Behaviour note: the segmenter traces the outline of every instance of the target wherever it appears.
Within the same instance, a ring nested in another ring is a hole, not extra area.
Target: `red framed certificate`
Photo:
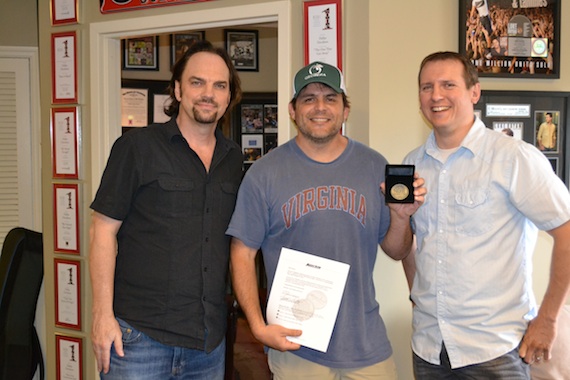
[[[101,5],[100,9],[102,14],[121,11],[130,11],[134,10],[147,9],[151,7],[173,5],[177,5],[191,3],[204,2],[213,0],[154,0],[150,1],[146,0],[100,0]]]
[[[51,123],[52,153],[52,172],[54,178],[59,178],[78,179],[78,130],[78,107],[64,107],[60,108],[52,108]]]
[[[52,25],[56,26],[59,25],[69,24],[73,24],[78,22],[78,0],[51,0],[50,7],[51,15]]]
[[[83,342],[81,338],[60,335],[56,335],[56,354],[57,380],[83,380]]]
[[[56,104],[69,103],[77,103],[78,99],[77,92],[77,38],[75,30],[70,32],[56,33],[52,34],[51,43],[52,73],[52,103]]]
[[[79,254],[79,237],[78,188],[78,184],[53,184],[54,205],[55,245],[55,251],[74,254]]]
[[[56,326],[64,327],[77,330],[81,330],[81,274],[79,261],[59,259],[57,257],[54,261],[55,287],[55,298],[56,302],[55,313]]]
[[[338,67],[342,72],[342,5],[341,0],[311,0],[304,2],[305,63],[305,65],[315,61],[320,61]]]

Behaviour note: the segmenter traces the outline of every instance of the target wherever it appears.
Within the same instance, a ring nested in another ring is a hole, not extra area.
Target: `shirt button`
[[[442,264],[442,260],[438,260],[438,264]]]
[[[207,272],[208,270],[207,266],[206,268],[205,266],[203,269],[204,272]]]
[[[205,240],[206,243],[209,242],[209,237],[206,237]]]
[[[445,201],[446,200],[442,199],[441,198],[440,203],[444,204],[442,203],[445,203]]]
[[[202,299],[204,301],[206,301],[206,296],[203,296]]]
[[[441,295],[444,293],[442,291],[438,291],[438,294]]]

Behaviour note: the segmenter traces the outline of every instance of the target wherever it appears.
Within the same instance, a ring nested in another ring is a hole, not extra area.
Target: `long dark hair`
[[[188,61],[192,55],[201,52],[206,52],[218,55],[224,60],[229,70],[230,99],[230,103],[223,117],[223,119],[229,116],[231,110],[236,104],[240,102],[242,93],[241,88],[241,81],[233,64],[225,49],[214,47],[209,41],[203,40],[194,42],[180,59],[176,62],[172,69],[172,76],[168,88],[169,95],[171,100],[170,105],[165,107],[164,112],[169,116],[175,116],[179,111],[180,102],[176,99],[175,92],[175,81],[180,82]]]

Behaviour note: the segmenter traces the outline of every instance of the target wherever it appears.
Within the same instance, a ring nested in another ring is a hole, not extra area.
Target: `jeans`
[[[432,364],[422,359],[414,353],[413,358],[413,367],[416,380],[484,380],[530,380],[530,367],[519,357],[518,348],[508,353],[497,358],[489,361],[455,369],[451,369],[449,358],[444,344],[440,356],[440,365]]]
[[[113,346],[111,352],[110,371],[106,374],[100,373],[102,380],[223,380],[225,371],[225,340],[215,349],[208,354],[205,351],[165,345],[154,340],[131,326],[122,320],[118,319],[123,335],[124,358],[119,357]]]

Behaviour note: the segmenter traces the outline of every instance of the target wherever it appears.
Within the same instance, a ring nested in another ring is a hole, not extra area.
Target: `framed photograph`
[[[245,163],[251,163],[257,160],[262,157],[263,153],[263,135],[259,134],[243,134],[242,137],[242,149]]]
[[[83,380],[83,342],[81,338],[56,334],[56,380]]]
[[[259,71],[258,42],[258,31],[254,30],[233,30],[225,29],[225,37],[226,49],[236,69],[242,71]]]
[[[560,112],[551,110],[547,111],[535,111],[535,146],[544,153],[557,153],[559,149],[558,138],[558,126],[560,123]]]
[[[158,36],[147,36],[145,37],[128,38],[123,41],[123,48],[124,52],[123,59],[123,69],[128,70],[159,70],[158,57]]]
[[[492,129],[503,133],[508,136],[521,140],[523,139],[524,123],[519,121],[511,121],[508,120],[504,121],[492,121]]]
[[[263,121],[263,112],[264,108],[263,104],[245,104],[241,106],[241,128],[242,134],[251,133],[262,133],[264,124]]]
[[[56,104],[69,103],[78,103],[77,86],[77,53],[76,55],[77,40],[75,31],[70,32],[54,33],[51,37],[52,78],[52,103]]]
[[[315,0],[303,2],[304,14],[304,23],[305,65],[315,61],[321,61],[337,67],[342,71],[342,5],[341,0]]]
[[[171,34],[171,65],[173,65],[179,60],[192,44],[199,40],[203,40],[205,35],[205,31],[200,31],[196,32],[191,32],[183,33]]]
[[[51,10],[51,18],[53,26],[68,24],[74,24],[78,22],[77,12],[78,10],[78,0],[51,0]]]
[[[476,66],[481,77],[550,78],[560,78],[560,48],[561,44],[560,23],[561,0],[542,0],[538,1],[520,0],[460,0],[459,13],[459,52],[463,54]]]
[[[80,261],[66,260],[55,258],[54,263],[55,287],[55,299],[56,303],[55,308],[56,317],[55,321],[57,326],[79,330],[81,330],[81,282]]]
[[[278,106],[275,104],[269,104],[271,105],[266,104],[264,107],[264,133],[278,133]]]
[[[53,178],[59,178],[78,179],[78,143],[79,139],[78,134],[79,129],[78,126],[79,121],[78,112],[78,107],[63,107],[59,108],[52,108],[51,123],[52,153],[52,172]]]
[[[79,203],[78,198],[78,184],[53,184],[54,212],[55,251],[79,255],[79,218],[78,207]]]

